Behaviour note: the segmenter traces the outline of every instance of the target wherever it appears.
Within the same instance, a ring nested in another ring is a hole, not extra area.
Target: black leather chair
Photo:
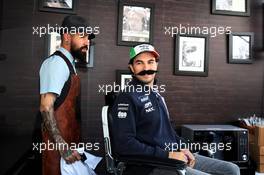
[[[112,105],[115,98],[115,94],[111,94],[111,95],[106,97],[106,106],[103,106],[102,111],[101,118],[102,116],[102,122],[104,139],[105,149],[105,155],[107,172],[110,174],[119,175],[123,175],[130,174],[128,166],[141,167],[156,167],[168,169],[173,169],[179,175],[185,175],[185,171],[186,165],[184,162],[176,160],[170,159],[163,159],[154,157],[138,155],[139,156],[121,156],[112,151],[114,150],[112,145],[111,144],[111,138],[114,137],[111,133],[111,129],[112,123],[113,122],[112,117],[110,113],[110,109]]]

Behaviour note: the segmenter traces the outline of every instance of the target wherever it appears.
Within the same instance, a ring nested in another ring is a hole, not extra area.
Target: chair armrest
[[[185,162],[178,160],[172,159],[166,158],[168,159],[154,157],[150,156],[135,155],[131,155],[125,156],[121,155],[123,156],[118,156],[118,160],[124,162],[128,164],[141,165],[147,165],[157,167],[174,169],[178,170],[182,170],[186,168],[186,166],[187,166]]]

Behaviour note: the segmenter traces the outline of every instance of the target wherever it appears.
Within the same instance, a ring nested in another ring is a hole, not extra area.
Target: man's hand
[[[76,150],[70,151],[72,150],[68,150],[66,151],[60,151],[60,153],[63,158],[66,162],[68,164],[75,163],[73,162],[77,161],[81,160],[81,156],[79,154]]]
[[[191,152],[187,149],[183,149],[179,151],[183,153],[184,153],[185,157],[186,155],[188,159],[188,164],[192,169],[194,167],[195,163],[195,158]]]
[[[172,159],[179,160],[185,162],[187,165],[188,161],[188,157],[182,152],[169,152],[169,158]]]

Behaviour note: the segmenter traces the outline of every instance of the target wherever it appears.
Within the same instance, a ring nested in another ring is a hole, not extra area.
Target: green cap
[[[130,61],[134,59],[135,57],[141,53],[146,52],[151,52],[155,57],[156,58],[160,56],[153,46],[149,44],[142,44],[138,45],[134,47],[131,48],[130,51],[129,55],[130,59]]]

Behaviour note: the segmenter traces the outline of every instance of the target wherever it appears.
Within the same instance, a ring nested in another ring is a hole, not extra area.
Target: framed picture
[[[208,76],[208,36],[206,35],[177,35],[175,41],[175,47],[174,74],[177,75],[181,75],[200,76]]]
[[[91,43],[88,50],[86,54],[86,64],[79,64],[76,59],[76,67],[82,67],[87,68],[85,67],[90,68],[94,67],[94,57],[95,43]]]
[[[51,33],[47,35],[47,39],[46,40],[47,44],[46,45],[46,57],[50,56],[51,55],[57,50],[61,47],[61,37],[59,33],[55,32],[51,32]],[[86,64],[78,64],[80,63],[76,62],[76,67],[86,67],[90,68],[94,66],[94,57],[95,43],[93,42],[91,42],[88,50],[86,54]]]
[[[254,34],[249,32],[244,32],[246,33],[233,33],[228,35],[229,48],[228,51],[228,62],[231,63],[252,63],[253,59],[252,54],[252,49],[254,38]]]
[[[250,16],[250,0],[212,0],[212,14],[228,15],[241,16]]]
[[[91,42],[90,47],[89,45],[89,50],[87,51],[86,60],[87,64],[86,67],[90,67],[88,68],[94,67],[94,56],[95,50],[94,52],[95,48],[95,43]]]
[[[137,44],[144,43],[152,43],[153,41],[153,37],[154,15],[154,5],[152,4],[144,3],[140,3],[128,1],[124,0],[126,1],[120,1],[119,5],[118,20],[118,45],[133,46]]]
[[[128,84],[132,79],[132,75],[130,71],[128,70],[116,70],[116,82],[119,86],[120,84],[121,89],[119,90],[123,90]]]
[[[39,10],[41,11],[56,12],[61,13],[76,14],[77,0],[39,0]]]
[[[57,50],[60,48],[61,42],[61,37],[59,33],[55,32],[51,32],[50,34],[47,34],[46,43],[47,41],[46,48],[46,57],[50,56],[51,55]]]

